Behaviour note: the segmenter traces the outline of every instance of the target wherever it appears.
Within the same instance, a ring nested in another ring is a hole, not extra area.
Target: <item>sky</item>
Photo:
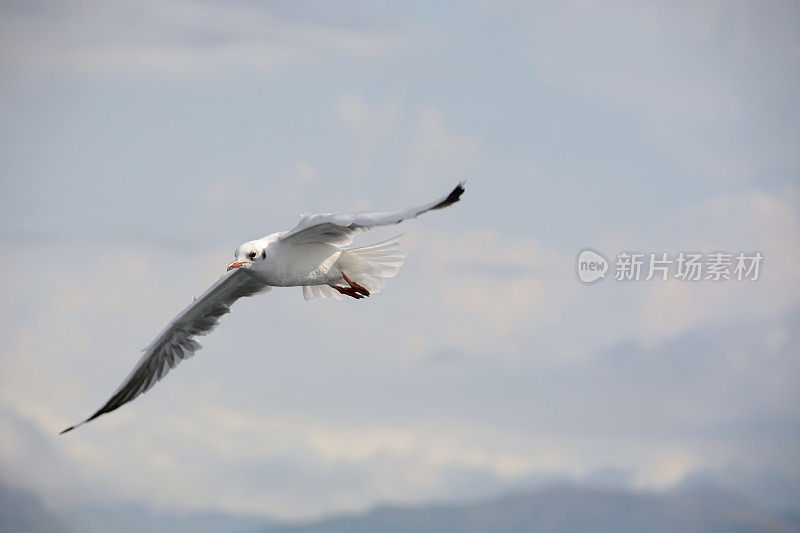
[[[291,520],[366,508],[379,502],[416,502],[476,497],[558,476],[581,480],[618,480],[637,488],[666,489],[694,479],[713,479],[762,496],[775,506],[796,503],[800,494],[800,355],[798,347],[800,236],[800,8],[791,2],[390,2],[118,1],[0,1],[0,404],[0,476],[56,505],[135,503],[159,508],[257,513]],[[401,232],[408,257],[401,271],[376,297],[357,301],[306,301],[291,287],[239,302],[197,354],[137,401],[60,438],[57,432],[91,414],[108,398],[164,324],[220,276],[240,243],[295,226],[301,213],[406,207],[439,198],[464,179],[467,189],[460,203],[413,221],[360,236],[357,243],[377,242]],[[622,252],[760,252],[765,258],[757,281],[615,281],[613,259]],[[612,262],[607,278],[586,286],[576,276],[576,256],[589,247]]]

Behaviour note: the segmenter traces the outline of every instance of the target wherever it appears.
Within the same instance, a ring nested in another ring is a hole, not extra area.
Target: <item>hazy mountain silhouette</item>
[[[140,533],[237,533],[262,530],[273,526],[278,522],[259,516],[241,515],[210,511],[160,511],[137,505],[94,505],[64,509],[48,508],[32,493],[5,485],[0,480],[0,533]]]
[[[379,531],[383,533],[502,533],[506,532],[577,533],[587,532],[644,533],[702,532],[707,533],[788,533],[800,531],[797,527],[787,520],[736,494],[713,488],[696,488],[689,492],[655,493],[564,485],[516,493],[488,501],[475,503],[410,506],[382,506],[361,515],[344,516],[308,524],[272,529],[270,533],[354,533]]]
[[[768,510],[739,494],[708,486],[700,486],[665,493],[643,492],[565,484],[510,494],[492,500],[458,504],[431,504],[415,506],[381,506],[363,514],[336,517],[306,524],[277,526],[275,522],[258,516],[246,516],[216,512],[155,511],[139,506],[96,506],[73,509],[56,515],[35,496],[0,483],[0,532],[58,533],[131,532],[146,531],[150,532],[237,533],[249,532],[278,533],[435,533],[533,532],[546,533],[610,532],[619,533],[671,533],[677,531],[685,533],[800,533],[797,522]]]
[[[71,531],[60,519],[41,502],[39,498],[23,490],[11,487],[0,482],[0,532],[7,533],[67,533]]]
[[[260,516],[244,515],[212,511],[172,511],[151,509],[140,505],[93,505],[66,510],[59,513],[65,522],[77,532],[84,533],[137,533],[141,532],[154,533],[237,533],[259,531],[273,527],[277,522]]]

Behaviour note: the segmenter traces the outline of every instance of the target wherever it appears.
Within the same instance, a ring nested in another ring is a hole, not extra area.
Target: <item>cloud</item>
[[[430,183],[453,183],[477,174],[477,169],[485,164],[486,156],[484,143],[474,134],[454,127],[444,112],[436,106],[428,104],[410,105],[397,97],[389,96],[380,101],[374,102],[357,93],[344,93],[335,102],[335,116],[352,138],[356,173],[363,179],[375,179],[375,175],[384,174],[388,168],[394,180],[405,185],[420,185]]]
[[[441,304],[434,310],[427,307],[428,299],[411,301],[415,316],[425,317],[414,332],[413,352],[429,353],[455,348],[463,353],[491,354],[495,357],[514,357],[525,351],[528,336],[544,330],[563,319],[566,311],[579,295],[580,288],[575,281],[571,266],[572,259],[528,238],[513,237],[489,230],[472,230],[437,232],[426,231],[423,237],[409,243],[412,262],[417,263],[414,274],[423,279],[433,298]]]
[[[104,399],[135,361],[138,348],[217,273],[216,250],[153,249],[140,245],[89,242],[52,244],[49,251],[62,257],[59,277],[46,277],[44,264],[5,263],[8,276],[47,279],[36,287],[4,286],[4,327],[0,402],[14,417],[23,419],[33,428],[25,434],[4,421],[2,431],[10,444],[0,458],[14,478],[46,494],[50,500],[119,499],[196,508],[213,507],[263,512],[266,506],[273,512],[295,517],[343,508],[361,508],[378,498],[412,498],[412,494],[444,494],[452,481],[441,473],[477,469],[503,477],[524,459],[505,452],[487,455],[469,443],[462,444],[445,431],[393,424],[332,422],[298,409],[279,412],[266,408],[262,398],[256,404],[219,401],[220,385],[231,377],[258,397],[263,386],[254,367],[242,374],[235,370],[250,354],[239,360],[235,347],[241,331],[253,331],[269,322],[274,353],[294,352],[292,330],[313,328],[320,340],[341,337],[341,325],[362,318],[362,327],[372,327],[369,317],[346,307],[339,308],[335,324],[324,309],[309,309],[294,289],[283,297],[294,302],[290,307],[282,304],[281,296],[263,304],[261,314],[237,305],[240,329],[230,315],[221,329],[203,342],[207,347],[195,360],[185,363],[153,392],[137,401],[136,410],[122,409],[98,426],[67,440],[56,432]],[[340,358],[341,347],[307,354],[299,359],[323,367],[333,360],[350,372],[348,357]],[[30,439],[47,445],[47,481],[36,474],[35,455],[20,454],[21,449],[36,449]],[[76,468],[86,483],[79,492],[64,489]],[[346,343],[348,353],[372,353],[368,337],[364,342]],[[280,366],[292,363],[292,356],[276,356],[270,374],[281,375]],[[387,310],[376,314],[374,329],[384,326]],[[209,268],[171,269],[172,264],[205,265]],[[193,370],[200,371],[200,379],[181,383]],[[229,370],[214,370],[210,357]],[[294,326],[282,329],[281,314]],[[103,257],[104,261],[86,262],[84,257]],[[310,497],[309,486],[319,486],[316,496]],[[310,396],[313,404],[328,393]],[[193,417],[182,414],[190,404]],[[34,315],[24,310],[40,308]],[[403,353],[402,345],[391,352]]]
[[[652,243],[647,249],[669,250],[676,253],[680,251],[701,251],[707,253],[720,250],[732,253],[745,252],[749,254],[760,252],[764,257],[759,280],[752,282],[705,282],[689,284],[675,280],[650,284],[642,303],[641,326],[645,334],[658,338],[672,336],[707,323],[722,323],[728,320],[749,318],[755,319],[779,316],[800,304],[800,285],[796,281],[796,270],[800,260],[800,253],[792,243],[800,241],[800,214],[794,194],[791,189],[780,195],[754,190],[720,195],[704,202],[679,211],[662,222],[662,234],[670,237]]]
[[[634,117],[659,144],[681,163],[687,171],[707,179],[728,183],[785,181],[800,168],[794,144],[798,112],[792,95],[800,91],[800,61],[796,52],[798,44],[794,28],[800,20],[800,10],[788,3],[766,10],[745,2],[726,3],[700,2],[679,5],[654,2],[623,2],[612,6],[579,2],[519,7],[519,25],[524,28],[531,63],[538,76],[549,83],[591,99],[602,98]]]
[[[414,45],[408,33],[398,28],[350,24],[333,17],[328,18],[244,2],[231,3],[178,0],[110,3],[94,0],[65,3],[44,0],[28,3],[5,3],[2,7],[2,52],[0,62],[4,70],[32,73],[59,73],[98,76],[154,76],[160,78],[204,77],[236,72],[268,72],[287,65],[309,63],[325,57],[372,58]]]
[[[59,499],[137,501],[155,505],[257,511],[296,517],[367,506],[378,500],[412,501],[477,494],[545,474],[579,477],[607,468],[627,472],[635,484],[666,487],[692,471],[741,465],[756,472],[796,464],[796,316],[790,314],[800,303],[795,273],[800,229],[795,189],[735,189],[705,180],[654,184],[673,201],[647,197],[646,188],[614,177],[632,170],[617,160],[602,173],[574,174],[531,152],[551,134],[517,127],[541,110],[541,87],[525,77],[528,67],[559,97],[547,100],[557,121],[577,108],[627,120],[687,168],[687,177],[751,179],[795,169],[794,135],[777,136],[795,109],[780,89],[759,85],[745,70],[764,63],[766,79],[780,79],[784,30],[762,40],[764,19],[739,18],[734,26],[713,7],[638,5],[628,10],[589,7],[588,14],[551,5],[521,21],[527,41],[456,27],[453,40],[430,54],[454,69],[421,78],[416,57],[407,65],[381,60],[427,46],[425,32],[363,20],[351,11],[172,0],[167,2],[3,4],[1,66],[7,73],[87,80],[83,103],[62,116],[64,102],[27,93],[5,131],[22,133],[6,175],[30,178],[14,203],[0,264],[6,284],[0,287],[0,418],[0,465],[20,481]],[[137,349],[222,272],[237,241],[219,237],[240,230],[253,238],[295,222],[298,211],[409,206],[468,177],[465,199],[447,211],[361,238],[372,243],[403,230],[408,262],[378,297],[362,302],[304,302],[295,288],[240,302],[195,357],[135,403],[61,438],[55,433],[101,404],[138,358]],[[754,283],[603,282],[582,286],[573,270],[580,245],[603,251],[759,250],[766,256],[761,280]],[[223,90],[204,83],[202,99],[158,90],[138,100],[139,85],[104,83],[117,78],[230,80]],[[263,105],[262,86],[232,77],[285,80],[283,97]],[[41,239],[39,235],[79,234],[86,226],[108,232],[90,239]],[[593,139],[565,149],[566,159],[598,149]],[[487,85],[463,85],[461,66]],[[628,127],[612,121],[601,126],[612,137]],[[369,75],[348,68],[363,60],[374,66]],[[496,114],[499,100],[521,113]],[[155,242],[148,234],[173,235],[174,241]],[[98,80],[106,99],[94,106]],[[505,94],[512,81],[524,97]],[[613,216],[630,230],[615,230]],[[656,221],[657,209],[674,210]]]
[[[59,277],[46,277],[47,264],[16,265],[3,260],[8,278],[43,279],[39,285],[3,286],[4,314],[0,366],[0,403],[8,415],[0,421],[5,443],[0,464],[24,485],[44,492],[49,501],[136,501],[158,506],[262,512],[288,517],[308,517],[335,510],[360,509],[381,500],[413,502],[471,494],[478,495],[543,474],[581,477],[608,466],[630,471],[637,485],[667,487],[694,469],[722,468],[736,462],[759,470],[786,459],[796,436],[776,438],[774,433],[793,416],[786,407],[795,404],[792,317],[763,327],[702,331],[648,349],[629,345],[575,359],[551,356],[539,344],[525,343],[532,330],[543,336],[562,323],[587,294],[574,278],[573,262],[529,240],[488,232],[470,234],[426,230],[424,239],[409,235],[409,263],[366,314],[358,302],[303,302],[297,290],[277,290],[264,297],[240,302],[215,334],[203,339],[204,349],[135,403],[61,438],[56,432],[104,400],[137,357],[135,349],[220,272],[215,259],[228,251],[152,249],[116,243],[55,244],[50,250],[62,258]],[[456,366],[430,359],[443,349],[459,354]],[[108,262],[87,264],[82,257],[97,257],[100,249]],[[205,267],[182,270],[169,267],[185,262]],[[771,447],[768,455],[752,453],[764,444]],[[258,350],[250,349],[253,332],[259,335]]]
[[[394,145],[402,130],[405,110],[398,98],[389,96],[379,102],[372,103],[357,93],[346,93],[339,96],[334,103],[335,117],[352,139],[351,149],[353,153],[355,176],[360,180],[374,179],[379,170],[379,162],[392,157],[389,147]]]
[[[448,124],[443,113],[432,106],[421,106],[415,113],[415,130],[408,150],[406,174],[410,179],[421,184],[446,177],[452,180],[463,179],[474,171],[483,154],[484,146],[474,135],[456,130]]]

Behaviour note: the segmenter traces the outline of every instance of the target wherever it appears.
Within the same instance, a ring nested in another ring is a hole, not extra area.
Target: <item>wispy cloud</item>
[[[3,4],[0,8],[3,46],[0,55],[0,65],[4,70],[28,73],[56,73],[80,75],[94,75],[178,77],[215,76],[233,72],[268,72],[283,66],[333,58],[368,59],[412,46],[418,37],[401,27],[372,27],[285,10],[266,4],[180,0],[111,3],[93,0],[83,0],[67,3],[44,1]]]
[[[694,471],[780,471],[797,480],[797,323],[800,226],[796,180],[797,8],[725,4],[480,4],[456,9],[433,3],[363,4],[80,0],[73,2],[4,2],[0,7],[0,116],[0,242],[0,403],[0,472],[57,500],[111,501],[301,516],[368,506],[378,500],[410,501],[476,495],[544,475],[588,476],[609,469],[641,487],[665,487]],[[303,301],[296,288],[238,302],[198,355],[137,401],[60,439],[56,433],[104,401],[157,330],[222,273],[237,243],[293,226],[299,213],[399,207],[429,200],[466,177],[467,193],[456,207],[358,238],[369,243],[403,232],[408,261],[377,298],[357,302]],[[575,278],[575,255],[586,245],[611,255],[619,251],[762,251],[762,279],[752,283],[613,282],[584,286]]]
[[[725,3],[701,2],[679,5],[650,2],[624,2],[613,5],[579,2],[571,4],[529,5],[521,9],[520,25],[525,25],[532,65],[538,75],[548,82],[590,98],[604,98],[633,115],[671,154],[680,159],[687,170],[723,182],[769,182],[800,169],[800,161],[793,147],[798,114],[793,95],[800,91],[800,60],[794,28],[800,21],[800,11],[786,4],[768,9],[744,2]]]

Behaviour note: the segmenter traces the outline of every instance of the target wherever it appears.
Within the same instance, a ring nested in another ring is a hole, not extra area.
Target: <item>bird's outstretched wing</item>
[[[201,346],[193,337],[207,334],[217,326],[219,318],[230,311],[230,307],[237,299],[268,291],[271,287],[266,285],[246,269],[236,269],[227,273],[171,321],[152,343],[144,349],[144,353],[135,367],[107,402],[98,411],[82,422],[63,430],[61,434],[65,433],[104,414],[112,411],[127,403],[148,390],[182,360],[191,357]]]
[[[410,218],[414,218],[429,211],[443,208],[458,202],[465,189],[463,181],[455,187],[447,196],[425,205],[411,208],[390,211],[303,215],[299,224],[293,229],[280,236],[281,241],[293,244],[324,243],[342,246],[351,243],[356,232],[368,230],[376,226],[396,224]]]

